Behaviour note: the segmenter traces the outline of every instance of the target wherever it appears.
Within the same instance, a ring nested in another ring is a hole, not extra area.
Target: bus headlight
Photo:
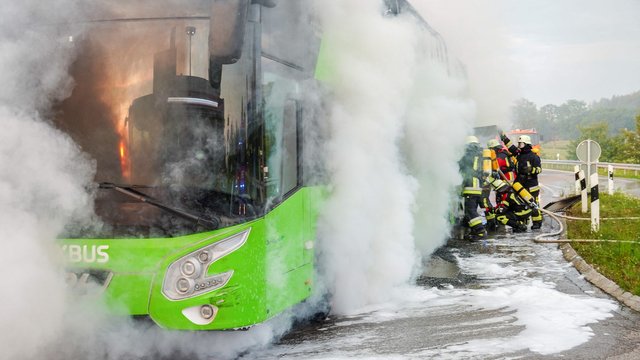
[[[177,292],[181,294],[185,294],[192,290],[194,281],[192,279],[180,278],[176,283],[176,288]]]
[[[240,248],[246,241],[249,235],[250,229],[246,230],[207,246],[196,250],[180,258],[169,266],[164,278],[162,290],[163,295],[171,300],[181,300],[203,294],[220,288],[227,284],[233,274],[233,270],[213,275],[207,275],[209,267],[216,261]]]
[[[195,274],[200,271],[200,263],[196,261],[193,259],[189,259],[182,264],[181,268],[181,272],[186,276],[191,276]]]

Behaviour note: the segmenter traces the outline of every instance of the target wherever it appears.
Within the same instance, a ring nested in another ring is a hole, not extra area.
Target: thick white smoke
[[[36,0],[28,0],[17,2],[3,1],[0,10],[0,60],[2,67],[0,93],[0,106],[30,110],[46,110],[51,102],[65,97],[71,91],[72,80],[67,74],[66,69],[74,55],[65,45],[70,34],[58,33],[58,26],[71,20],[78,16],[76,2],[68,0],[54,0],[44,4]]]
[[[5,330],[0,337],[0,359],[138,358],[148,356],[170,358],[175,355],[196,358],[234,358],[247,349],[264,346],[280,336],[289,328],[291,317],[284,317],[242,332],[192,334],[184,332],[170,332],[153,325],[106,317],[99,304],[78,302],[68,296],[61,267],[61,250],[55,240],[67,223],[92,214],[91,188],[95,170],[94,165],[70,138],[50,125],[51,105],[69,95],[75,83],[67,71],[75,56],[69,37],[77,35],[60,29],[67,23],[79,23],[96,15],[80,11],[73,0],[56,0],[49,2],[28,0],[20,2],[5,2],[0,9],[0,95],[0,205],[0,265],[2,296],[0,303],[0,322]],[[87,3],[86,9],[96,9],[96,4]]]
[[[62,319],[66,309],[64,280],[56,261],[59,250],[55,243],[55,238],[67,221],[90,210],[90,202],[85,186],[91,178],[92,168],[69,138],[55,131],[40,119],[5,108],[0,108],[0,120],[3,129],[0,133],[0,242],[0,271],[3,275],[0,279],[0,286],[3,290],[0,302],[0,323],[7,329],[0,338],[0,347],[9,358],[30,354],[54,339],[62,328]]]
[[[0,347],[3,358],[30,357],[56,338],[61,329],[66,308],[64,280],[57,261],[60,250],[56,247],[55,238],[70,219],[90,213],[91,204],[88,185],[92,177],[93,167],[70,138],[52,128],[40,115],[46,113],[51,102],[67,96],[72,81],[65,73],[73,54],[63,45],[66,38],[58,34],[54,25],[68,21],[74,12],[74,2],[58,0],[46,3],[28,0],[20,2],[4,2],[0,8],[0,96],[0,212],[0,287],[2,291],[0,302],[0,322],[4,329],[0,338]],[[59,13],[53,9],[65,9]]]
[[[415,84],[412,97],[408,105],[404,143],[411,173],[419,183],[418,191],[414,194],[416,205],[414,209],[415,226],[414,231],[415,242],[421,255],[427,256],[443,243],[450,230],[450,210],[454,208],[452,201],[452,187],[461,182],[458,163],[464,143],[464,136],[472,130],[476,108],[475,103],[466,94],[467,84],[465,79],[453,77],[443,70],[442,64],[423,62],[415,70]]]
[[[427,37],[410,17],[383,17],[380,3],[348,0],[320,2],[335,79],[329,120],[330,138],[326,145],[333,190],[323,220],[322,265],[337,313],[347,313],[367,304],[388,300],[396,288],[409,284],[422,257],[443,243],[446,235],[449,189],[458,182],[457,165],[463,135],[467,133],[474,107],[463,95],[465,82],[449,76],[447,65],[430,58]],[[0,324],[12,328],[0,337],[1,357],[12,358],[114,358],[134,358],[154,354],[163,358],[178,354],[197,358],[232,357],[249,348],[264,346],[287,330],[290,323],[277,320],[245,332],[216,334],[175,333],[126,321],[116,323],[104,321],[99,314],[87,317],[88,313],[65,298],[62,274],[54,261],[59,252],[54,240],[68,220],[90,212],[90,185],[94,168],[67,136],[53,129],[46,120],[51,103],[68,95],[73,83],[66,71],[74,55],[65,44],[69,34],[59,34],[55,25],[78,19],[74,0],[46,2],[28,0],[17,3],[5,3],[0,9],[0,84],[0,188],[0,244],[1,295]]]
[[[496,125],[502,128],[508,128],[510,123],[510,109],[514,101],[521,96],[516,81],[517,69],[510,52],[514,39],[506,36],[503,29],[507,26],[504,15],[510,1],[500,0],[478,0],[474,1],[456,0],[415,0],[411,3],[429,20],[431,24],[446,39],[448,48],[456,54],[466,66],[469,79],[470,94],[477,106],[477,117],[472,126]]]
[[[290,326],[289,316],[257,326],[246,332],[204,333],[170,332],[153,325],[108,317],[98,303],[77,301],[67,295],[61,259],[61,249],[55,240],[66,224],[92,214],[92,200],[91,191],[95,168],[93,163],[68,136],[50,125],[51,105],[69,95],[75,83],[67,71],[75,55],[67,27],[60,26],[69,23],[79,24],[96,14],[80,12],[73,0],[56,0],[49,2],[28,0],[20,2],[4,2],[0,8],[0,110],[0,223],[0,265],[2,297],[0,301],[0,322],[5,330],[0,336],[0,359],[138,358],[148,356],[170,358],[174,356],[197,358],[235,358],[240,353],[254,347],[262,347],[283,334]],[[98,8],[87,1],[85,10]]]
[[[380,3],[352,0],[332,3],[324,7],[325,44],[330,55],[334,94],[330,118],[331,129],[327,159],[332,185],[332,194],[325,209],[322,229],[322,264],[333,299],[333,310],[338,313],[348,313],[368,304],[388,300],[396,289],[409,283],[421,257],[443,243],[446,236],[449,192],[458,181],[457,162],[464,135],[468,132],[473,113],[472,103],[464,98],[464,83],[449,77],[447,64],[433,59],[429,54],[430,38],[410,16],[384,17]]]

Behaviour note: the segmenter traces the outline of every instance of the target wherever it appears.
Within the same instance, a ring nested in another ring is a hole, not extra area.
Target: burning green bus
[[[314,289],[316,226],[324,189],[310,173],[318,168],[303,159],[317,158],[317,139],[308,136],[322,128],[316,99],[309,99],[309,89],[323,88],[316,79],[319,69],[320,36],[309,0],[192,0],[162,2],[143,0],[134,2],[112,1],[81,26],[80,36],[69,37],[66,46],[78,55],[70,70],[76,84],[71,95],[56,107],[55,125],[71,136],[96,163],[95,214],[99,221],[70,225],[60,240],[68,264],[68,284],[79,293],[98,294],[114,313],[126,316],[147,317],[163,328],[183,330],[243,329],[262,322],[307,299]],[[405,0],[385,0],[388,16],[406,10],[420,18]],[[435,40],[433,56],[446,58],[446,47],[425,22],[424,26]]]
[[[161,327],[173,329],[205,330],[245,328],[268,319],[310,296],[314,283],[314,252],[320,188],[310,183],[301,162],[306,148],[303,134],[311,121],[303,90],[313,84],[319,40],[307,1],[213,0],[172,2],[159,7],[156,1],[124,2],[84,25],[89,28],[68,42],[78,56],[71,70],[76,83],[73,93],[58,108],[55,124],[70,135],[96,162],[96,189],[95,212],[100,221],[90,226],[70,226],[61,242],[69,265],[68,283],[78,291],[100,293],[114,313],[149,317]]]

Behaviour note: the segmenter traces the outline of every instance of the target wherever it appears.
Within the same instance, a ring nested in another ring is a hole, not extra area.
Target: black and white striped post
[[[591,187],[590,191],[591,195],[591,228],[594,233],[599,231],[600,218],[599,209],[599,204],[598,181],[598,176],[597,172],[591,175],[590,180]]]
[[[586,172],[588,183],[588,187],[591,187],[590,182],[592,172],[597,173],[597,166],[598,160],[602,152],[600,146],[597,142],[590,139],[588,139],[579,143],[576,149],[576,155],[580,161],[586,164]]]
[[[581,190],[582,213],[587,213],[588,211],[587,187],[585,175],[584,170],[579,170],[579,179]]]
[[[575,165],[574,167],[575,185],[575,195],[580,195],[581,191],[580,177],[579,174],[580,170],[580,166],[579,165]]]
[[[610,163],[608,166],[608,193],[609,195],[613,195],[614,190],[613,175],[613,167]]]

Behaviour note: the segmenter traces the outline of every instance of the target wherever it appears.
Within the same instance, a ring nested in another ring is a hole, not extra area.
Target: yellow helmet
[[[500,179],[496,179],[491,176],[490,175],[487,179],[487,180],[494,190],[498,192],[504,192],[508,190],[509,189],[509,185],[507,183]]]
[[[518,142],[520,142],[531,145],[532,144],[531,139],[532,138],[528,135],[522,135],[518,137]]]
[[[466,137],[466,143],[469,144],[476,143],[474,144],[479,144],[479,141],[477,137],[472,135]]]
[[[487,143],[487,147],[490,148],[500,147],[501,146],[499,141],[496,139],[489,139]]]

